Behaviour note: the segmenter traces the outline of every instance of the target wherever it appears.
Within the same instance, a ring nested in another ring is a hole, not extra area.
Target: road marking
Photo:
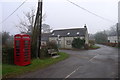
[[[100,54],[98,54],[96,55],[87,62],[91,62],[94,58],[98,56]]]
[[[80,66],[68,75],[66,76],[64,80],[68,78],[80,68]],[[89,60],[88,62],[89,62],[95,58],[95,57],[99,55],[98,53],[97,55],[96,55]]]
[[[80,66],[68,75],[66,76],[64,80],[69,77],[74,73],[80,68]]]

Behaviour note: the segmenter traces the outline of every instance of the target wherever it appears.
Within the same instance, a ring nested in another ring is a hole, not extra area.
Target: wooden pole
[[[38,6],[36,16],[33,30],[32,35],[31,48],[33,57],[37,58],[38,56],[38,44],[40,43],[38,43],[39,29],[39,20],[40,8],[39,4],[40,5],[39,1],[38,0]]]
[[[38,49],[38,56],[40,59],[40,52],[41,40],[41,33],[42,21],[42,6],[43,4],[42,0],[39,0],[39,36]]]

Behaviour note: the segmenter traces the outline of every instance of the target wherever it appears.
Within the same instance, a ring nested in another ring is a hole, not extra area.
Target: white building
[[[113,43],[118,43],[118,39],[117,36],[108,36],[108,42]]]
[[[55,41],[58,45],[59,43],[59,47],[62,48],[72,48],[72,42],[74,38],[78,38],[78,37],[82,39],[85,39],[85,44],[88,44],[88,40],[89,42],[88,37],[88,31],[86,26],[83,27],[85,28],[79,28],[69,29],[55,30],[52,32],[49,38],[49,41]]]
[[[118,3],[118,21],[117,28],[118,26],[117,33],[113,34],[108,36],[108,42],[113,43],[118,43],[119,40],[120,42],[120,0]],[[119,36],[119,37],[118,38],[118,36]]]

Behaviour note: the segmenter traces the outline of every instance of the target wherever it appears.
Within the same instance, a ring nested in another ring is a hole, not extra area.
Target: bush
[[[119,41],[118,46],[120,49],[120,43]]]
[[[89,40],[89,42],[90,46],[95,45],[95,41],[93,40]]]
[[[84,47],[85,49],[89,49],[89,45],[87,44],[85,44]]]
[[[31,45],[31,57],[32,59],[37,58],[36,55],[37,51],[36,53],[36,45],[34,44],[35,45]]]
[[[83,39],[78,38],[74,38],[72,42],[72,47],[75,48],[79,49],[83,47],[85,44],[85,40]]]
[[[116,43],[101,43],[101,44],[113,47],[117,47],[118,44]]]
[[[42,58],[49,57],[48,50],[47,46],[41,46],[40,53],[40,58]]]
[[[50,49],[56,49],[54,50],[58,51],[58,47],[56,43],[54,42],[48,42],[47,44],[47,48]]]
[[[9,47],[5,47],[3,48],[2,49],[2,63],[10,64],[14,64],[14,48]]]

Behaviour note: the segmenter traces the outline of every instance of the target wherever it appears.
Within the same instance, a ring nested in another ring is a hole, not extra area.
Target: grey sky
[[[74,28],[80,28],[84,26],[84,24],[87,24],[88,29],[89,33],[96,33],[94,32],[105,30],[110,28],[111,26],[116,24],[118,20],[118,0],[69,0],[81,6],[82,7],[86,8],[88,10],[113,21],[113,23],[111,22],[106,21],[91,14],[81,9],[70,3],[66,0],[44,0],[43,5],[44,3],[43,9],[47,16],[44,22],[42,23],[46,23],[49,24],[53,29],[57,29]],[[37,0],[35,0],[36,2],[28,2],[23,5],[18,11],[7,20],[3,23],[3,27],[2,30],[4,30],[8,31],[12,34],[20,33],[19,32],[17,28],[16,29],[14,24],[16,24],[20,21],[19,20],[17,16],[18,14],[21,18],[23,15],[23,13],[21,12],[29,11],[31,7],[35,7],[37,6]],[[23,0],[21,2],[17,2],[13,0],[14,2],[7,2],[2,3],[2,19],[4,19],[16,8],[20,5]],[[29,0],[31,1],[33,0]]]

